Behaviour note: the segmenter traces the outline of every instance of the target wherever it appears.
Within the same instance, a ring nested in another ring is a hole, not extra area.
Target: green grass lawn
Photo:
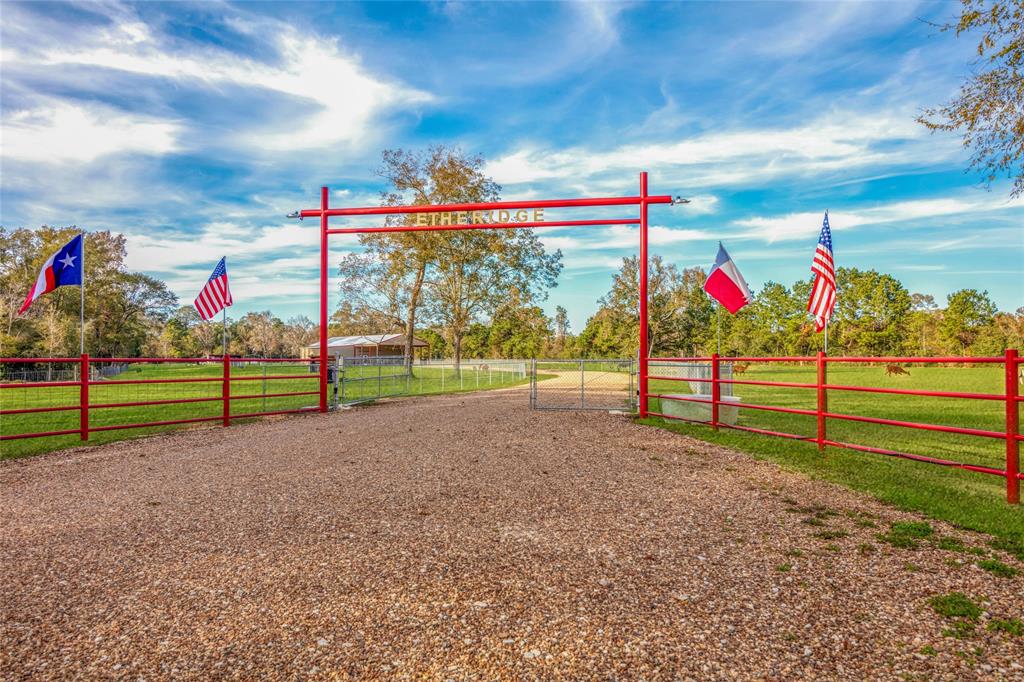
[[[90,428],[135,423],[222,416],[221,386],[222,366],[217,362],[203,365],[182,364],[138,365],[107,381],[95,381],[90,384]],[[382,368],[378,394],[378,369],[374,367],[346,367],[345,400],[365,400],[388,395],[420,395],[514,386],[529,381],[520,374],[499,370],[496,365],[488,371],[466,367],[460,373],[451,368],[416,367],[412,378],[406,377],[400,368]],[[264,368],[258,365],[232,367],[231,396],[254,396],[232,401],[232,415],[318,406],[318,395],[273,396],[278,393],[316,392],[318,388],[318,375],[310,373],[306,364],[272,363],[266,366],[266,375],[294,375],[294,379],[263,380]],[[0,459],[17,458],[85,444],[95,445],[182,427],[173,425],[91,432],[89,442],[83,443],[77,434],[6,441],[0,441]],[[35,407],[78,406],[79,387],[0,388],[0,409],[7,410]],[[75,410],[0,416],[0,435],[79,429],[79,411]],[[205,399],[199,402],[150,406],[101,408],[97,405],[169,399]],[[110,382],[143,379],[193,379],[211,378],[210,382],[127,385]]]
[[[918,511],[966,528],[1006,537],[1015,537],[1024,544],[1024,508],[1005,503],[1005,481],[1002,477],[833,447],[820,454],[815,444],[725,429],[715,432],[707,426],[649,418],[645,423],[669,429],[769,459],[809,475],[845,484],[903,509]],[[829,412],[1000,431],[1005,428],[1005,404],[1001,401],[970,400],[830,391],[828,397]],[[1000,440],[845,421],[828,420],[828,439],[998,468],[1005,467],[1005,441]],[[954,367],[909,367],[910,376],[885,377],[884,366],[829,366],[829,384],[1001,394],[1004,390],[1002,366]],[[732,390],[745,403],[815,409],[815,390],[736,385]],[[739,424],[812,437],[816,434],[816,417],[739,409]],[[814,366],[751,366],[741,379],[815,383]],[[650,393],[690,394],[687,382],[651,381]],[[663,412],[659,399],[650,399],[649,410]]]

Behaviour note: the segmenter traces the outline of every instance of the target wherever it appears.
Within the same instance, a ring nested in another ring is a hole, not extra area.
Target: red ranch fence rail
[[[1024,438],[1020,433],[1019,406],[1024,399],[1019,390],[1021,360],[1017,350],[1009,349],[1000,357],[829,357],[820,352],[815,356],[777,357],[721,357],[716,354],[709,357],[647,358],[642,364],[650,366],[648,377],[650,382],[661,381],[693,382],[711,385],[710,398],[642,391],[641,402],[646,408],[651,399],[687,402],[710,405],[710,419],[695,419],[665,413],[664,407],[656,412],[648,408],[641,413],[671,420],[707,424],[716,430],[723,428],[816,443],[820,451],[829,446],[906,459],[1004,477],[1006,481],[1006,500],[1013,505],[1020,503],[1020,482],[1024,477],[1019,464],[1020,443]],[[916,422],[833,412],[828,409],[829,392],[845,392],[989,401],[1005,403],[1005,428],[999,431]],[[938,363],[964,365],[1002,365],[1004,369],[1004,393],[979,393],[859,386],[828,383],[828,366],[842,364],[898,365]],[[828,438],[828,425],[831,420],[863,423],[1005,441],[1005,465],[1003,469],[836,440]],[[722,363],[814,363],[816,380],[812,383],[721,378]],[[723,422],[719,411],[723,405],[733,409],[762,411],[815,417],[816,435],[810,436]],[[815,391],[816,409],[808,409],[722,400],[721,390],[723,386],[756,386]],[[673,363],[696,363],[710,366],[710,378],[659,375],[658,368],[672,367]]]
[[[294,399],[321,395],[318,387],[313,390],[267,391],[268,382],[291,381],[319,381],[319,373],[312,373],[315,360],[286,358],[234,358],[229,356],[209,358],[92,358],[86,353],[77,358],[0,358],[0,367],[6,371],[0,374],[0,420],[25,415],[78,412],[78,423],[76,427],[45,430],[25,430],[19,433],[4,433],[11,429],[9,424],[0,431],[0,441],[78,434],[81,441],[89,441],[90,433],[97,432],[212,422],[219,422],[226,427],[235,419],[319,411],[318,405],[266,410],[266,399]],[[205,403],[220,403],[221,407],[216,414],[110,424],[95,424],[97,411],[139,408],[169,408],[176,405],[196,405]],[[98,365],[146,366],[195,365],[201,376],[164,376],[131,379],[95,377]],[[10,367],[45,366],[51,371],[54,366],[65,365],[77,377],[71,380],[9,381]],[[16,408],[3,408],[3,397],[20,390],[26,404],[38,402],[28,396],[49,389],[68,389],[78,387],[77,400],[67,391],[50,396],[50,401],[60,401],[68,404],[37,404]],[[96,393],[108,393],[113,387],[160,387],[156,398],[105,400]],[[262,392],[245,391],[232,393],[232,384],[255,381],[262,382]],[[201,387],[220,388],[214,395],[183,396],[183,387]],[[262,409],[232,409],[233,404],[262,401]],[[280,366],[286,362],[294,372],[267,373],[267,366]],[[169,392],[176,388],[179,392],[176,397],[159,397],[160,391]],[[262,373],[254,374],[245,370],[253,365],[262,365]],[[203,376],[202,367],[210,368]],[[232,372],[234,366],[241,371]]]

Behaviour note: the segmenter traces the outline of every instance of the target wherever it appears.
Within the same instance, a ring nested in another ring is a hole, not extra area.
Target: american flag
[[[226,269],[226,258],[222,258],[213,271],[209,279],[195,300],[194,304],[200,315],[205,320],[210,320],[219,312],[226,307],[231,306],[233,302],[231,297]]]
[[[836,286],[831,234],[829,224],[827,211],[826,211],[820,236],[812,263],[811,270],[815,277],[808,305],[808,309],[815,318],[816,331],[822,331],[833,311],[836,297]]]

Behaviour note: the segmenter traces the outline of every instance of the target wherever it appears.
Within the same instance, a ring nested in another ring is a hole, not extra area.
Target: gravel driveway
[[[8,462],[0,470],[0,679],[145,678],[683,679],[911,679],[1024,679],[1024,638],[986,629],[986,619],[1022,617],[1024,579],[997,577],[973,565],[976,556],[934,548],[898,549],[876,539],[891,521],[914,519],[845,490],[615,415],[530,412],[523,390],[399,400],[331,415],[289,418],[221,429],[203,429]],[[942,635],[952,622],[931,610],[929,597],[956,590],[971,596],[985,608],[974,634],[962,639]],[[938,534],[982,546],[985,539],[933,523]]]

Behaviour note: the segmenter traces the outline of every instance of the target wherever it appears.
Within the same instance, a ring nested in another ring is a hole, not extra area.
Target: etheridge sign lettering
[[[411,216],[414,225],[430,226],[453,225],[521,223],[531,220],[531,211],[520,209],[515,211],[503,210],[454,212],[420,213]],[[544,209],[532,209],[532,222],[544,222]]]

